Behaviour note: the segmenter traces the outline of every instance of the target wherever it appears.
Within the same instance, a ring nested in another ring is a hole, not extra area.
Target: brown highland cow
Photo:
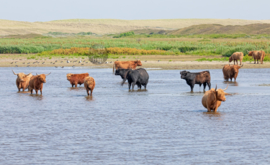
[[[93,78],[89,76],[85,78],[84,81],[84,86],[89,97],[90,94],[92,96],[93,91],[95,87],[95,82],[94,78]],[[91,94],[88,92],[91,91]]]
[[[115,61],[113,65],[113,71],[114,73],[114,69],[136,69],[137,66],[142,66],[142,64],[140,60],[135,60],[137,61]]]
[[[225,65],[222,70],[223,70],[223,75],[225,80],[228,81],[230,79],[232,81],[233,77],[235,82],[238,75],[239,71],[239,70],[242,66],[243,67],[243,65],[241,66],[235,65]]]
[[[78,74],[68,73],[67,76],[67,80],[71,82],[69,83],[73,86],[71,87],[75,86],[76,88],[78,83],[80,85],[85,83],[84,82],[85,77],[89,76],[89,74],[87,73]]]
[[[43,74],[32,76],[29,83],[29,88],[31,92],[32,95],[34,89],[35,90],[37,95],[38,91],[39,89],[41,94],[42,94],[43,84],[44,83],[46,83],[46,76],[50,75],[50,73],[48,74]]]
[[[256,64],[256,60],[257,60],[257,64],[259,64],[258,60],[260,60],[261,64],[263,64],[263,61],[265,56],[265,52],[262,50],[260,51],[249,51],[248,56],[252,56],[254,60],[254,64]]]
[[[229,61],[230,62],[234,61],[234,66],[236,61],[237,65],[238,65],[238,59],[240,61],[240,65],[242,65],[242,61],[244,56],[242,52],[236,52],[234,53],[230,56]]]
[[[26,75],[23,73],[19,73],[17,74],[12,70],[15,76],[16,74],[17,76],[16,83],[19,93],[21,88],[22,90],[23,88],[23,93],[27,87],[29,92],[29,83],[30,79],[33,75],[30,73]]]
[[[212,111],[216,112],[218,108],[221,104],[221,101],[226,101],[225,95],[229,95],[223,91],[227,90],[228,86],[227,84],[227,86],[224,90],[222,89],[217,89],[217,85],[215,89],[213,88],[210,90],[205,92],[205,93],[202,98],[202,105],[206,108],[208,112]]]

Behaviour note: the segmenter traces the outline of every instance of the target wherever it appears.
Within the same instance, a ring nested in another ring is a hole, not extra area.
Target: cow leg
[[[35,89],[36,94],[38,94],[38,90]]]
[[[194,85],[192,84],[190,85],[191,91],[192,93],[193,91]]]
[[[40,92],[42,96],[42,89],[40,89]]]
[[[131,85],[130,81],[128,84],[129,90],[130,90]]]
[[[206,83],[203,83],[204,90],[203,90],[205,93]]]
[[[89,97],[89,89],[86,89],[87,94]]]
[[[77,87],[77,83],[73,84],[76,86],[74,87]]]
[[[135,82],[132,82],[132,90],[134,90]]]
[[[33,93],[33,89],[31,89],[31,95]]]
[[[92,97],[93,90],[91,88],[91,94],[90,94]]]
[[[210,91],[211,88],[211,83],[209,81],[207,84],[209,88]]]

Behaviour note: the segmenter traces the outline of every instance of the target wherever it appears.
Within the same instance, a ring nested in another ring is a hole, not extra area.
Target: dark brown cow
[[[259,64],[258,60],[260,60],[261,64],[263,64],[263,61],[265,56],[265,52],[261,50],[262,51],[249,51],[248,56],[252,56],[254,60],[254,64],[256,64],[256,60],[257,60],[257,64]]]
[[[227,82],[229,79],[232,81],[233,77],[235,82],[238,75],[239,71],[239,70],[242,66],[243,67],[243,65],[241,66],[235,65],[225,65],[223,68],[223,72],[224,78]]]
[[[137,61],[115,61],[113,65],[113,71],[114,73],[114,69],[136,69],[137,66],[142,66],[142,64],[140,60],[135,60]]]
[[[88,95],[88,96],[91,95],[91,97],[93,92],[93,91],[95,87],[95,81],[93,77],[88,76],[88,78],[87,76],[84,80],[84,86]],[[91,93],[90,95],[89,93],[90,90],[91,92]]]
[[[226,101],[225,95],[229,95],[223,91],[227,90],[228,86],[228,84],[226,88],[226,89],[222,90],[224,89],[217,89],[217,85],[215,89],[213,88],[210,90],[205,92],[205,93],[202,99],[202,104],[207,110],[209,112],[212,110],[216,112],[218,108],[221,104],[221,101]]]
[[[12,70],[15,76],[16,74],[17,76],[16,83],[19,93],[21,88],[22,90],[23,88],[23,93],[27,87],[29,92],[29,83],[30,79],[33,75],[30,73],[26,75],[23,73],[19,73],[17,74]]]
[[[84,82],[85,77],[89,76],[89,74],[87,73],[78,74],[68,73],[67,76],[67,80],[71,82],[70,83],[72,86],[73,88],[74,84],[76,88],[78,83],[80,85],[85,83]]]
[[[180,72],[181,77],[179,78],[184,79],[185,79],[187,84],[190,86],[191,90],[192,93],[193,91],[193,89],[195,84],[199,84],[201,87],[202,83],[204,87],[204,92],[207,84],[210,90],[211,86],[211,81],[210,83],[211,79],[210,73],[209,71],[205,71],[194,73],[187,71],[185,71],[185,70]]]
[[[31,92],[32,95],[34,89],[35,90],[37,95],[38,91],[39,89],[41,94],[42,94],[43,84],[44,83],[46,83],[46,76],[50,75],[50,73],[48,74],[43,74],[32,76],[29,83],[29,88]]]

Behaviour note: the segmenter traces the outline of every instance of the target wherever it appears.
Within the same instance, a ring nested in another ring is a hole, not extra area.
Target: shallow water
[[[201,102],[203,88],[195,84],[194,93],[190,93],[185,81],[180,79],[179,70],[148,70],[150,80],[146,91],[139,91],[129,92],[127,85],[121,86],[121,78],[112,74],[112,69],[70,68],[0,68],[0,80],[1,84],[0,91],[1,102],[0,121],[0,164],[133,164],[215,164],[219,163],[226,164],[270,164],[270,134],[269,127],[270,121],[269,108],[270,87],[257,85],[262,84],[270,84],[270,69],[241,69],[236,83],[230,83],[227,92],[233,96],[226,96],[227,100],[223,102],[217,113],[207,113]],[[48,77],[43,89],[43,95],[24,93],[18,93],[15,83],[16,76],[12,74],[12,69],[16,72],[51,73]],[[66,73],[88,73],[95,78],[96,84],[92,97],[87,97],[84,87],[72,88],[66,78]],[[212,79],[212,87],[225,88],[228,83],[223,81],[223,76],[221,70],[210,70]]]

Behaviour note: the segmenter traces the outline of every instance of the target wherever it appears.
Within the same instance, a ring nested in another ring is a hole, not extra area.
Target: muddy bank
[[[197,59],[205,57],[203,56],[179,55],[158,55],[136,56],[137,55],[131,56],[123,56],[116,59],[108,59],[107,62],[101,65],[92,64],[87,57],[67,58],[54,57],[50,59],[43,57],[39,57],[39,59],[27,59],[27,55],[9,55],[11,56],[4,55],[0,55],[0,67],[55,67],[59,68],[70,67],[82,67],[105,68],[112,68],[113,62],[117,60],[122,61],[141,59],[142,63],[144,68],[170,69],[190,69],[188,70],[197,69],[220,69],[229,62],[219,62],[215,61],[209,62],[205,61],[201,62],[196,61]],[[253,62],[244,62],[243,68],[270,68],[270,62],[264,62],[264,64],[253,64]],[[218,56],[207,56],[207,58],[213,58]]]

